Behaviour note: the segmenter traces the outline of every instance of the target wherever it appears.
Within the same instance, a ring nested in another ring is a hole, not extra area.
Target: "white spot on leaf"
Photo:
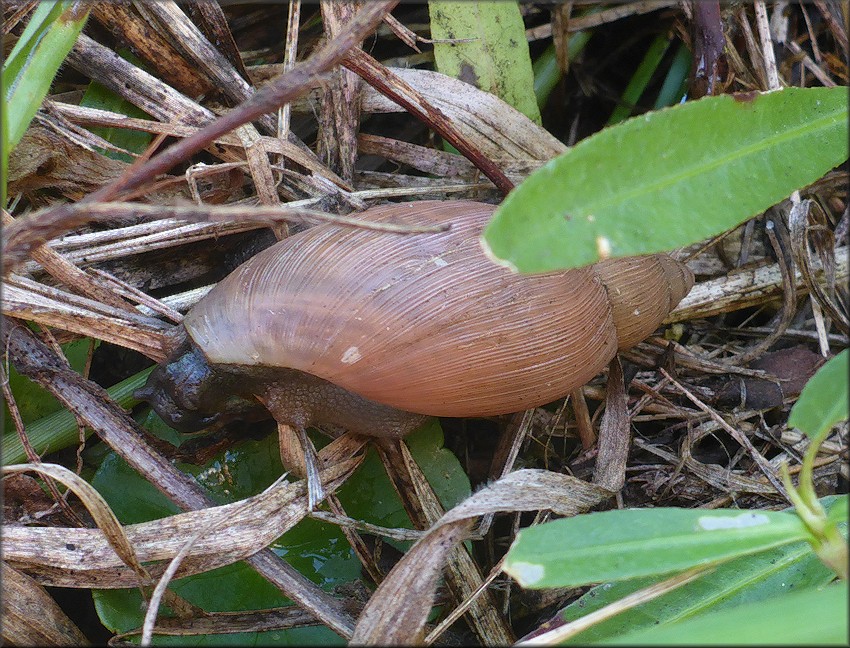
[[[512,562],[508,571],[520,583],[525,586],[532,586],[541,580],[545,575],[545,569],[542,565],[538,564],[523,562]]]
[[[697,523],[698,527],[704,530],[711,531],[723,529],[733,529],[764,525],[769,524],[770,520],[767,515],[751,512],[736,515],[722,516],[705,516],[698,518]]]
[[[596,240],[597,250],[599,257],[604,260],[610,257],[611,253],[611,243],[608,238],[603,236],[599,236]]]
[[[518,273],[519,271],[518,267],[513,263],[505,259],[497,257],[483,237],[478,240],[486,257],[491,261],[499,265],[507,268],[514,273]]]

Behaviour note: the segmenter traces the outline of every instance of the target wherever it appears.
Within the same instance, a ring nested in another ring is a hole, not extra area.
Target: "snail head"
[[[236,376],[211,366],[201,351],[188,337],[175,351],[168,360],[154,368],[144,386],[135,392],[135,398],[149,402],[158,415],[171,427],[182,432],[195,432],[218,422],[223,422],[242,417],[248,412],[257,409],[259,404],[234,393],[236,385]]]

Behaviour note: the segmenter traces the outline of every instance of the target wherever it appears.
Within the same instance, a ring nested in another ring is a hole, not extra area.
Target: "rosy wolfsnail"
[[[298,429],[317,424],[368,435],[400,437],[416,428],[426,415],[476,417],[514,412],[548,403],[579,387],[603,369],[619,350],[630,348],[652,333],[692,286],[691,271],[666,255],[610,260],[586,268],[534,276],[517,275],[485,258],[478,238],[495,207],[466,201],[426,201],[373,207],[360,215],[363,219],[416,225],[450,223],[451,228],[441,233],[397,235],[323,224],[292,236],[261,252],[224,279],[187,314],[177,333],[181,342],[169,361],[156,368],[140,397],[150,400],[157,412],[177,429],[200,429],[219,419],[243,415],[262,402],[279,422]]]

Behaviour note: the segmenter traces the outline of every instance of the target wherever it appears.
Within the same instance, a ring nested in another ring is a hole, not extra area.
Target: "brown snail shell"
[[[689,290],[694,279],[686,267],[665,255],[610,260],[585,268],[541,275],[517,275],[485,258],[478,238],[494,209],[493,205],[464,201],[425,201],[378,206],[359,215],[364,219],[416,225],[450,223],[452,228],[442,233],[399,235],[323,224],[290,237],[256,255],[223,280],[185,316],[183,327],[210,366],[261,370],[266,378],[283,369],[309,373],[374,403],[426,415],[475,417],[509,413],[544,404],[562,397],[600,372],[620,349],[629,348],[650,334]]]

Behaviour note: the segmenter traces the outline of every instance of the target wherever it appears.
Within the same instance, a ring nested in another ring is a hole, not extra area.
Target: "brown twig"
[[[484,155],[461,134],[444,114],[401,78],[360,49],[351,49],[343,59],[341,64],[355,72],[382,94],[399,104],[439,134],[462,153],[494,183],[505,195],[513,189],[514,185],[494,162]]]
[[[311,88],[315,77],[325,72],[342,60],[349,50],[371,33],[389,11],[397,4],[398,0],[381,0],[367,5],[351,22],[348,29],[309,58],[260,89],[249,99],[196,133],[180,141],[138,166],[134,165],[121,177],[84,198],[82,202],[91,203],[111,200],[124,193],[137,189],[182,161],[213,143],[215,139],[293,100]],[[66,224],[65,232],[81,224],[70,219],[71,205],[61,205],[43,214],[43,222],[32,228],[12,227],[7,228],[5,246],[7,267],[13,266],[29,255],[34,247],[44,242],[40,227],[58,223]]]

